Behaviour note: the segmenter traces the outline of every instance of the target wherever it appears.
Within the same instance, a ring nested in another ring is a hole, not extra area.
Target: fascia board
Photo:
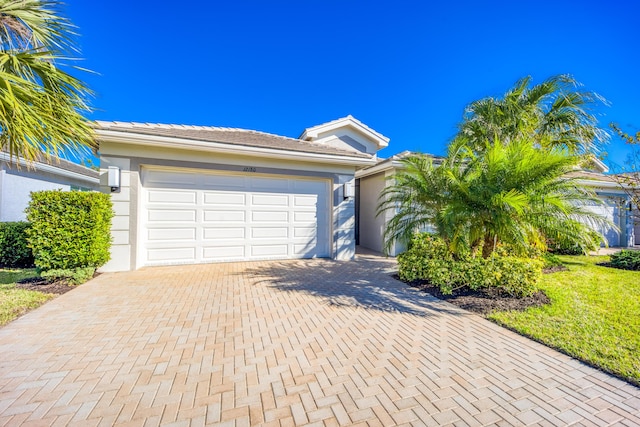
[[[49,165],[44,163],[38,162],[29,163],[23,159],[18,159],[19,165],[26,168],[29,170],[34,170],[37,172],[45,172],[60,176],[79,180],[94,184],[99,184],[100,180],[97,178],[90,177],[86,175],[59,168],[54,165]],[[11,160],[9,155],[5,153],[0,153],[0,160],[9,163]]]
[[[118,143],[150,146],[177,149],[187,149],[220,153],[248,156],[252,155],[269,158],[347,165],[358,166],[368,166],[375,162],[375,158],[361,158],[324,154],[277,150],[261,147],[243,146],[234,146],[229,144],[192,140],[187,140],[178,138],[129,133],[117,131],[97,130],[100,141]]]
[[[387,171],[392,170],[404,169],[404,165],[400,162],[396,160],[391,161],[384,161],[374,166],[369,168],[356,171],[355,176],[357,178],[363,178],[383,172]]]
[[[613,188],[618,189],[622,191],[629,189],[631,189],[631,186],[625,184],[621,184],[614,182],[583,179],[579,179],[575,181],[581,185],[590,187],[605,188]]]

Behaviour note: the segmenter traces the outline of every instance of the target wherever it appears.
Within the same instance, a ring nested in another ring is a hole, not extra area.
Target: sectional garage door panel
[[[328,181],[265,176],[227,176],[186,171],[143,169],[142,180],[141,260],[142,265],[213,262],[218,261],[330,257],[329,187]]]
[[[608,220],[619,228],[618,230],[610,226],[603,226],[598,230],[607,240],[608,245],[613,247],[620,246],[621,242],[621,235],[620,228],[622,230],[619,202],[614,199],[614,200],[605,199],[604,204],[600,205],[589,206],[588,209]]]

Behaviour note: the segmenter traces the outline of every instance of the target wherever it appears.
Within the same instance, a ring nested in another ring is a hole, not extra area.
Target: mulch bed
[[[438,287],[433,286],[427,282],[418,280],[419,281],[407,282],[409,285],[440,299],[464,309],[484,316],[494,311],[508,311],[512,310],[523,311],[531,307],[542,306],[551,302],[547,295],[543,291],[539,291],[528,297],[519,298],[504,294],[496,289],[487,289],[477,290],[463,289],[455,291],[450,295],[446,295],[441,293]],[[546,275],[554,272],[567,270],[566,266],[557,266],[543,270]],[[396,274],[395,279],[400,280]]]
[[[75,286],[71,286],[66,283],[66,281],[57,281],[51,282],[46,279],[41,278],[32,278],[26,279],[16,282],[16,286],[17,288],[51,294],[63,294],[75,288]]]

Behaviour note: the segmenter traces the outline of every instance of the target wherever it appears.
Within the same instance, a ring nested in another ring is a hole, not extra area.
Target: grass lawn
[[[596,265],[608,261],[610,257],[561,256],[563,262],[570,270],[544,275],[540,286],[552,301],[550,305],[529,309],[523,312],[499,312],[491,314],[488,318],[564,352],[576,358],[640,385],[640,272],[620,270]]]
[[[50,299],[55,295],[32,291],[16,288],[15,282],[19,280],[38,276],[34,269],[12,269],[10,270],[0,269],[0,326],[4,325],[30,310],[39,306]]]

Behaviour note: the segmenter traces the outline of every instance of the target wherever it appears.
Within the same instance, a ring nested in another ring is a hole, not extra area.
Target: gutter
[[[327,154],[288,151],[269,148],[257,147],[243,145],[237,146],[223,143],[193,140],[170,137],[139,134],[98,129],[97,133],[100,141],[177,149],[187,149],[237,155],[256,155],[267,158],[294,160],[303,160],[321,163],[339,164],[355,166],[369,166],[376,163],[376,158],[361,158]]]
[[[61,176],[80,180],[97,185],[100,181],[99,177],[92,177],[79,173],[63,169],[49,164],[38,162],[29,163],[21,158],[17,160],[19,166],[23,166],[28,169],[32,168],[37,171],[46,172]],[[16,159],[11,159],[8,153],[0,152],[0,161],[4,161],[8,163],[15,162]]]

